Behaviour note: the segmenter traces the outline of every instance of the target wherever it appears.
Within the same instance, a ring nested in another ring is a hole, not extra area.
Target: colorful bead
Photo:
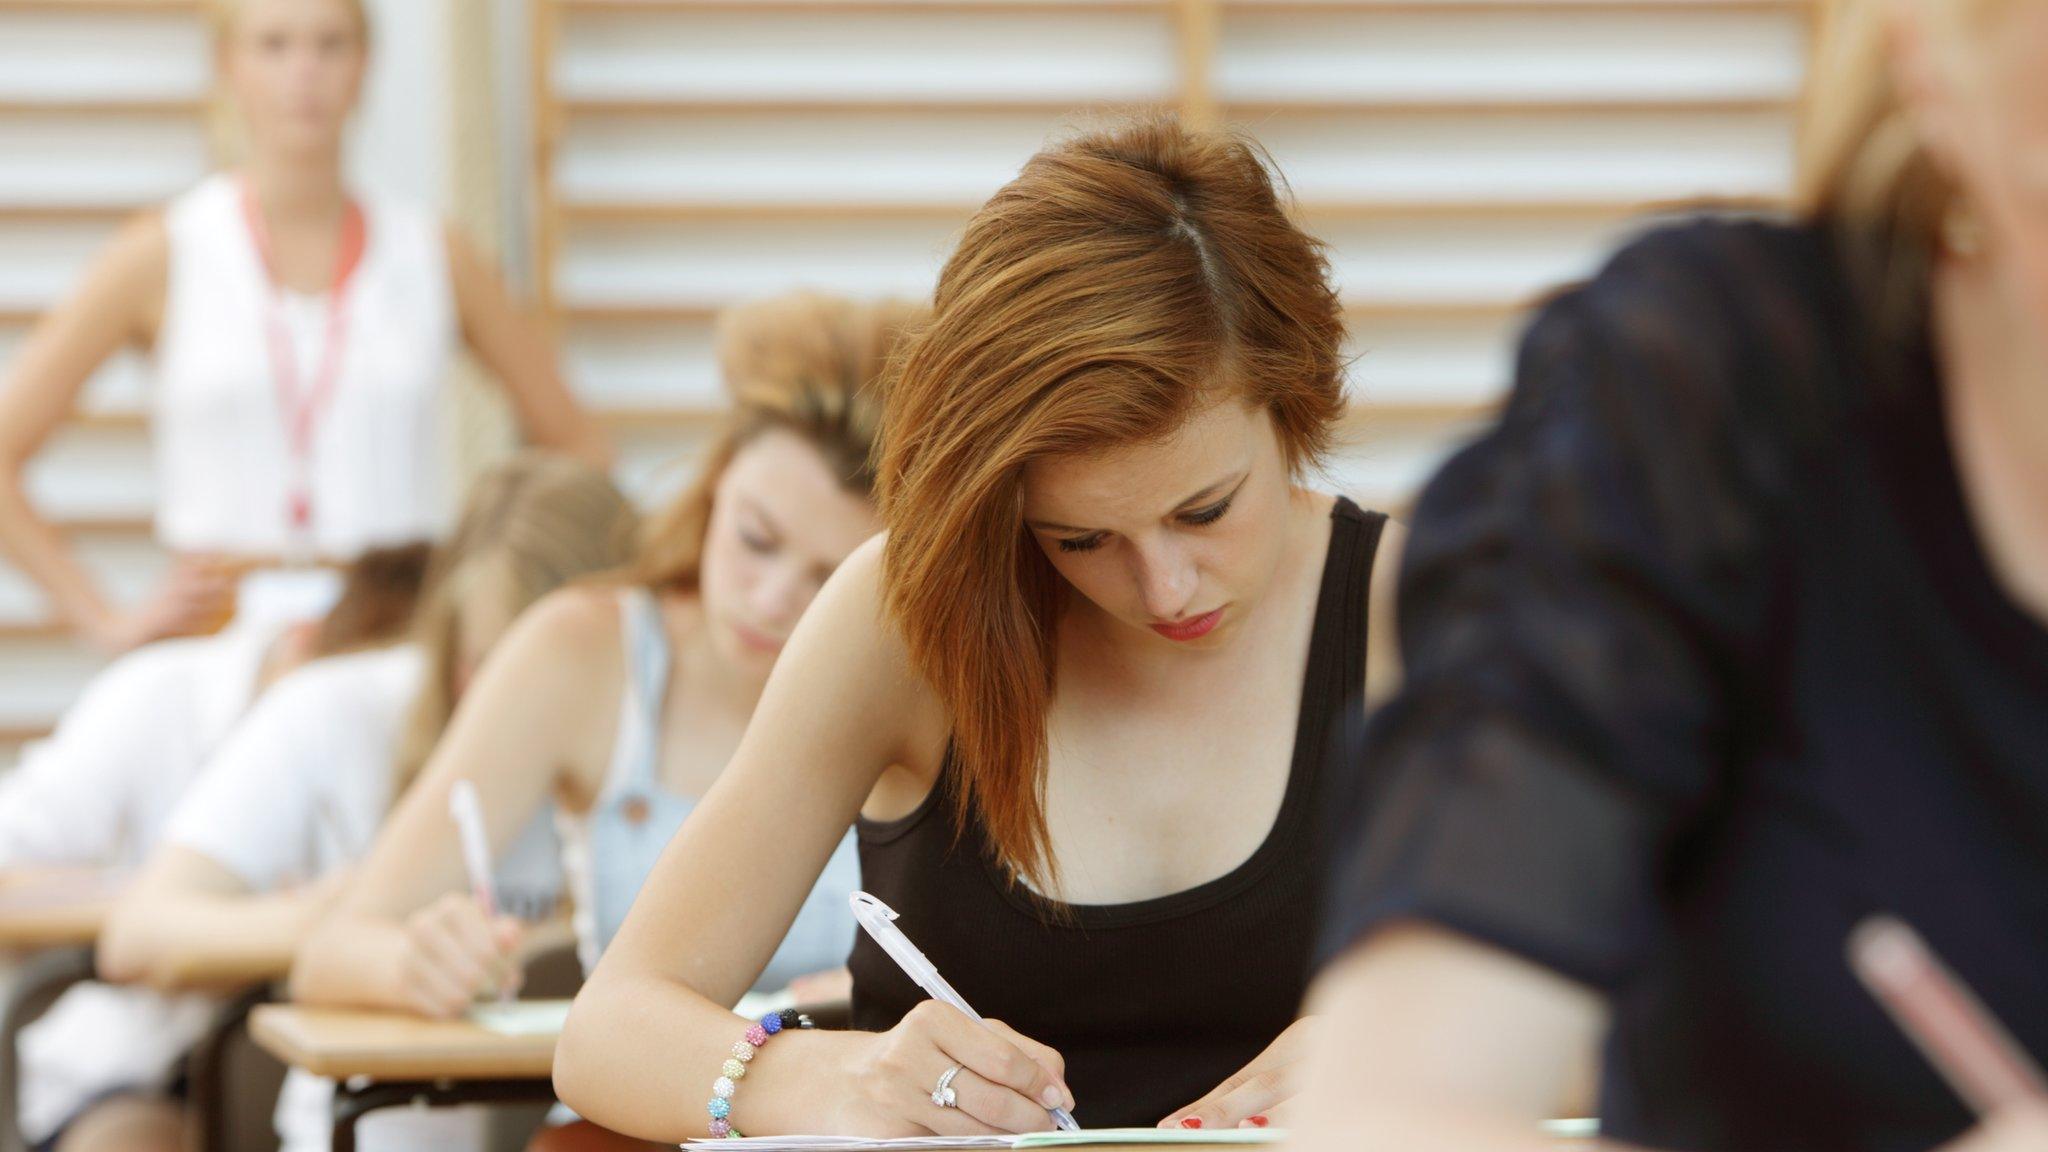
[[[711,1120],[709,1130],[712,1137],[721,1139],[738,1138],[742,1135],[730,1123],[731,1098],[735,1095],[738,1081],[745,1076],[747,1065],[772,1036],[790,1028],[810,1028],[814,1026],[811,1020],[792,1011],[765,1015],[756,1023],[749,1025],[742,1040],[735,1043],[730,1050],[731,1056],[722,1063],[720,1077],[714,1081],[712,1098],[705,1104]]]

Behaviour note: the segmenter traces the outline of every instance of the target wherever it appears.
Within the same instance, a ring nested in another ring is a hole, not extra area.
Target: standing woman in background
[[[343,175],[344,134],[365,74],[371,33],[362,0],[234,0],[221,4],[217,48],[221,74],[245,129],[248,159],[239,171],[221,173],[126,227],[95,262],[76,294],[46,317],[17,357],[0,397],[0,547],[45,591],[63,619],[103,650],[115,654],[155,639],[210,630],[234,610],[239,573],[289,561],[343,561],[371,546],[436,537],[449,510],[438,394],[458,335],[503,383],[527,440],[604,464],[608,448],[554,371],[555,357],[472,246],[417,206],[352,191]],[[23,486],[26,468],[75,407],[84,383],[126,344],[150,348],[155,360],[152,430],[158,470],[157,538],[175,557],[169,578],[145,603],[126,611],[110,606],[60,534],[35,508]],[[278,611],[309,614],[295,599]]]
[[[1787,223],[1696,223],[1656,233],[1620,254],[1591,285],[1548,307],[1525,339],[1515,392],[1500,426],[1449,464],[1420,501],[1400,597],[1409,686],[1372,723],[1362,756],[1376,793],[1344,816],[1353,845],[1338,869],[1319,1007],[1343,1023],[1324,1032],[1316,1149],[1527,1149],[1581,1047],[1605,1035],[1602,1135],[1639,1146],[1712,1150],[2048,1148],[2048,1101],[2019,1102],[1979,1123],[1852,975],[1846,941],[1865,916],[1889,912],[1912,924],[2035,1057],[2048,1057],[2048,342],[2048,5],[2034,0],[1859,0],[1835,6],[1812,83],[1804,219]]]

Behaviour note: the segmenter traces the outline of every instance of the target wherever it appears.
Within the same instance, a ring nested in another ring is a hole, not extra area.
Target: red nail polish
[[[1197,1116],[1190,1116],[1184,1118],[1179,1122],[1181,1127],[1187,1129],[1199,1129],[1203,1127],[1203,1122],[1201,1118]]]
[[[1263,1128],[1268,1127],[1269,1123],[1268,1117],[1261,1115],[1253,1115],[1248,1118],[1248,1123],[1257,1128]]]

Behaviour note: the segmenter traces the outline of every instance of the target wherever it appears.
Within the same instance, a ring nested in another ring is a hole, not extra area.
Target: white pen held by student
[[[496,919],[500,907],[493,880],[487,832],[478,793],[470,780],[456,780],[449,793],[450,814],[457,828],[464,861],[473,894],[487,917]],[[499,999],[504,1002],[512,998],[510,984],[500,983]]]
[[[953,1007],[974,1021],[983,1022],[983,1017],[970,1006],[894,923],[899,915],[885,903],[865,892],[855,892],[849,900],[859,925],[919,987],[934,998]],[[1080,1128],[1067,1109],[1054,1107],[1049,1111],[1055,1125],[1059,1130],[1072,1131]]]

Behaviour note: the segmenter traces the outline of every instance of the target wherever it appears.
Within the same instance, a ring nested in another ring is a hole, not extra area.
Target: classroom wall
[[[1506,385],[1513,336],[1528,301],[1589,269],[1655,205],[1706,194],[1767,206],[1791,185],[1792,113],[1808,47],[1809,0],[568,0],[375,0],[377,59],[352,156],[359,179],[485,221],[481,236],[553,310],[574,384],[619,439],[628,487],[650,501],[682,481],[719,401],[709,331],[720,306],[801,283],[854,293],[926,293],[960,222],[1051,133],[1107,107],[1163,103],[1245,127],[1266,143],[1292,182],[1306,227],[1326,241],[1351,314],[1353,419],[1329,481],[1369,504],[1398,510],[1445,451],[1484,420]],[[208,49],[193,0],[0,0],[0,362],[127,212],[187,185],[207,170]],[[90,387],[92,418],[65,432],[31,481],[117,595],[139,595],[161,567],[147,530],[152,484],[141,410],[147,374],[125,356]],[[0,753],[46,727],[98,662],[51,628],[38,596],[0,565]],[[456,113],[455,85],[481,68],[489,108]]]

